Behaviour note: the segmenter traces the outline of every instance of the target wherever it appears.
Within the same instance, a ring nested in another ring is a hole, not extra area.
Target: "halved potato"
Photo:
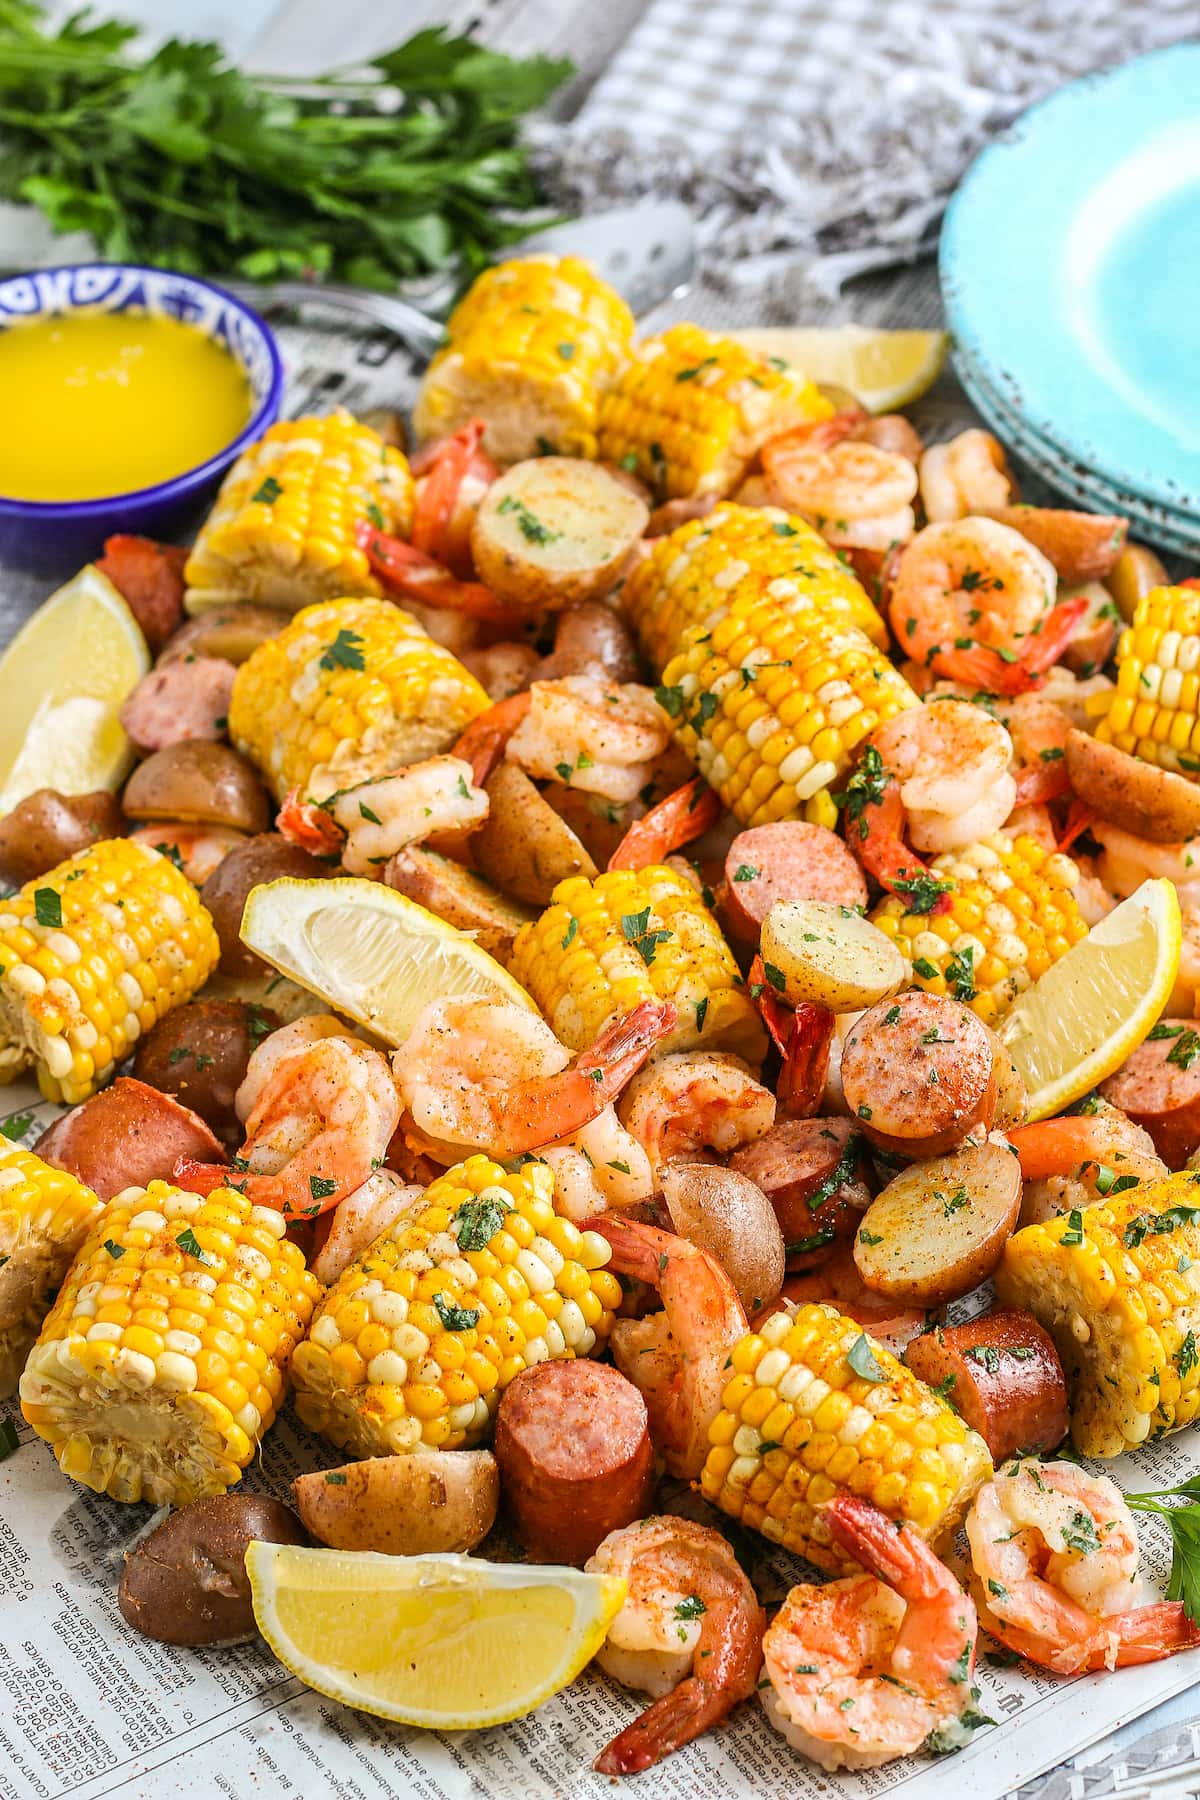
[[[785,1246],[776,1212],[762,1189],[751,1178],[724,1167],[675,1159],[664,1164],[659,1173],[664,1199],[675,1231],[714,1256],[730,1276],[750,1317],[777,1299],[784,1280]]]
[[[1137,543],[1127,542],[1104,580],[1105,585],[1114,599],[1125,623],[1132,623],[1137,602],[1154,588],[1169,584],[1170,578],[1166,567],[1152,549]]]
[[[479,578],[501,598],[531,610],[554,610],[596,597],[611,586],[648,523],[649,508],[634,490],[596,463],[568,457],[548,456],[516,464],[488,488],[471,528],[471,546]]]
[[[298,1477],[292,1482],[297,1510],[308,1531],[325,1545],[337,1549],[409,1555],[471,1551],[482,1541],[494,1523],[500,1498],[497,1461],[489,1451],[430,1451],[370,1459]]]
[[[938,1306],[968,1292],[992,1273],[1016,1224],[1022,1198],[1019,1158],[1004,1142],[963,1146],[951,1154],[913,1165],[896,1176],[879,1194],[863,1216],[855,1240],[854,1261],[865,1284],[878,1293],[922,1307]]]
[[[1104,820],[1154,843],[1179,843],[1200,833],[1200,787],[1185,777],[1156,766],[1074,728],[1067,734],[1065,755],[1067,772],[1074,792]]]
[[[480,946],[503,961],[522,925],[536,917],[533,910],[515,902],[477,874],[445,856],[414,843],[394,856],[387,867],[387,884],[459,929],[471,932]]]
[[[852,909],[815,901],[778,901],[770,910],[762,928],[760,949],[765,967],[778,970],[783,978],[783,997],[792,1005],[811,1001],[839,1014],[864,1009],[898,992],[908,979],[907,963],[896,945],[879,929]]]
[[[479,871],[506,894],[540,908],[549,904],[554,887],[567,876],[582,875],[592,879],[598,872],[595,863],[575,834],[516,763],[503,762],[485,783],[491,807],[487,820],[470,838],[471,853]]]

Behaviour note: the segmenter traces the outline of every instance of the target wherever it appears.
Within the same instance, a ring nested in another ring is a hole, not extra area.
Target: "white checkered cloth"
[[[793,306],[805,279],[827,297],[850,275],[909,260],[928,248],[947,198],[973,154],[1029,104],[1065,81],[1198,33],[1200,17],[1196,0],[973,0],[654,0],[569,126],[546,127],[540,138],[545,176],[560,198],[583,209],[624,203],[641,194],[678,195],[700,216],[707,282],[741,289],[782,283]]]

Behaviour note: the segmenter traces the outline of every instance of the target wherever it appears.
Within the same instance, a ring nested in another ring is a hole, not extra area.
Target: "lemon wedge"
[[[836,327],[738,330],[730,335],[761,354],[777,358],[797,369],[815,383],[847,389],[871,413],[884,413],[915,401],[929,390],[945,363],[949,342],[948,332],[924,330],[889,330],[847,325]]]
[[[308,1685],[346,1704],[394,1721],[436,1729],[476,1729],[523,1717],[569,1683],[596,1653],[625,1597],[625,1580],[556,1566],[496,1564],[461,1555],[400,1556],[295,1547],[254,1540],[245,1557],[257,1626],[279,1660]]]
[[[133,614],[113,584],[94,565],[88,565],[30,616],[0,659],[0,815],[41,787],[52,787],[68,795],[117,788],[133,762],[132,750],[119,721],[120,706],[151,665],[147,645]]]
[[[999,1032],[1025,1084],[1031,1122],[1056,1114],[1114,1072],[1143,1040],[1164,1009],[1175,982],[1181,947],[1181,915],[1175,887],[1165,878],[1145,881],[1026,990],[1005,1018]]]
[[[348,877],[321,882],[286,878],[251,889],[245,905],[240,934],[244,942],[279,971],[393,1046],[404,1042],[420,1009],[434,999],[469,997],[503,1000],[536,1012],[534,1001],[500,964],[469,937],[417,903],[380,883]]]

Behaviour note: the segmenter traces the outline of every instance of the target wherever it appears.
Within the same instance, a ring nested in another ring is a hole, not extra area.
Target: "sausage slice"
[[[957,1409],[967,1425],[983,1437],[996,1464],[1015,1455],[1040,1454],[1057,1446],[1067,1434],[1068,1398],[1064,1373],[1052,1338],[1030,1314],[1014,1310],[995,1311],[958,1327],[939,1327],[912,1340],[903,1359],[917,1377],[943,1394]]]
[[[1195,1020],[1163,1019],[1114,1074],[1102,1082],[1098,1090],[1103,1098],[1119,1108],[1149,1133],[1161,1157],[1173,1171],[1181,1168],[1200,1143],[1200,1028]]]
[[[865,907],[868,896],[866,881],[857,860],[842,839],[826,827],[793,820],[758,826],[739,833],[733,840],[726,856],[723,905],[726,921],[733,934],[746,941],[757,943],[763,924],[773,905],[780,901],[812,900],[848,907]]]
[[[915,1160],[944,1154],[959,1145],[972,1131],[990,1129],[995,1113],[997,1085],[993,1053],[987,1030],[975,1014],[957,1002],[915,990],[877,1003],[861,1016],[845,1039],[840,1075],[848,1109],[870,1139],[880,1147]]]
[[[227,1153],[202,1118],[178,1101],[138,1080],[121,1076],[111,1085],[53,1123],[33,1147],[45,1161],[76,1176],[106,1202],[129,1186],[145,1186],[155,1178],[170,1179],[179,1158],[224,1163]]]
[[[849,1118],[780,1119],[764,1136],[734,1152],[729,1167],[755,1182],[769,1198],[782,1229],[790,1270],[810,1269],[827,1259],[835,1244],[852,1240],[862,1214],[871,1200],[859,1151],[862,1136]]]

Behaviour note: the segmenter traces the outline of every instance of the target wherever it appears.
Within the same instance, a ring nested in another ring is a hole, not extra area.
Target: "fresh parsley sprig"
[[[1181,1600],[1187,1617],[1194,1622],[1200,1622],[1200,1473],[1174,1487],[1137,1493],[1126,1493],[1125,1498],[1131,1510],[1159,1516],[1166,1521],[1172,1537],[1173,1559],[1166,1597],[1170,1600]],[[1182,1504],[1163,1504],[1175,1500]]]

